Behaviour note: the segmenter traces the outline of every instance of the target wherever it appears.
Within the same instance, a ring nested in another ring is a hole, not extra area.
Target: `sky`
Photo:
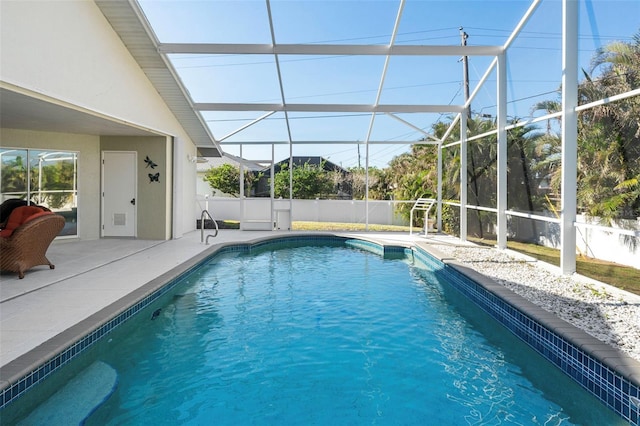
[[[453,56],[391,56],[383,81],[385,56],[344,55],[340,56],[278,55],[281,88],[273,55],[224,55],[170,54],[169,58],[195,103],[282,103],[283,93],[286,103],[374,104],[379,95],[379,104],[442,105],[460,105],[464,103],[462,58]],[[395,115],[335,112],[327,113],[289,112],[289,129],[281,111],[237,132],[263,115],[264,111],[219,112],[203,111],[202,115],[225,152],[255,161],[271,160],[272,147],[263,141],[287,142],[290,134],[294,141],[327,141],[322,144],[294,144],[293,156],[322,156],[344,167],[366,166],[366,141],[386,143],[369,145],[369,166],[384,168],[392,158],[410,149],[409,142],[421,140],[437,121],[449,122],[451,113],[408,113]],[[274,26],[273,36],[277,44],[389,44],[400,5],[400,0],[272,0],[269,4]],[[406,0],[395,40],[396,45],[461,45],[461,26],[470,46],[490,45],[502,47],[530,6],[530,0]],[[266,0],[201,1],[179,0],[138,0],[160,43],[217,43],[272,44]],[[558,100],[562,71],[561,61],[562,1],[543,0],[507,53],[508,117],[522,119],[533,116],[532,106],[543,100]],[[591,73],[590,61],[597,49],[613,41],[631,42],[634,34],[640,33],[640,0],[580,0],[579,35],[579,67]],[[496,74],[494,70],[476,94],[471,106],[473,116],[496,116]],[[493,59],[486,56],[469,56],[469,92],[474,92]],[[275,146],[275,162],[290,156],[288,143]],[[337,144],[330,141],[349,141],[361,144]],[[238,145],[228,144],[245,141],[241,153]]]

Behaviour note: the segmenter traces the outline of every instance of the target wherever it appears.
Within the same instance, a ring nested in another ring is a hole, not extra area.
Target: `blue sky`
[[[398,0],[332,0],[272,0],[271,7],[276,42],[284,44],[389,44],[399,5]],[[481,0],[406,0],[395,44],[459,45],[461,41],[459,27],[464,27],[469,45],[503,45],[532,2],[525,0],[485,1]],[[159,40],[165,43],[241,43],[272,44],[266,4],[262,1],[238,0],[229,1],[139,0]],[[540,100],[557,99],[561,78],[561,0],[544,0],[508,53],[508,116],[524,118],[531,116],[531,106]],[[379,56],[323,56],[281,55],[279,59],[285,97],[288,103],[329,103],[374,104],[380,83],[385,59]],[[264,55],[184,55],[170,55],[173,64],[195,102],[282,103],[274,57]],[[464,99],[462,87],[462,64],[459,57],[396,57],[391,58],[380,99],[381,104],[462,104]],[[580,4],[580,67],[590,70],[589,61],[597,48],[614,40],[631,41],[632,35],[640,31],[640,0],[582,0]],[[294,140],[363,141],[367,139],[371,115],[359,113],[290,113],[290,130]],[[365,146],[360,144],[360,157],[356,145],[294,145],[293,155],[320,155],[346,167],[364,165]],[[225,140],[230,141],[287,141],[288,135],[283,113],[279,112]],[[369,141],[411,141],[420,139],[424,134],[389,116],[376,115]],[[202,112],[216,139],[220,139],[261,116],[264,112]],[[473,114],[495,114],[495,72],[480,91],[472,106]],[[408,144],[370,145],[370,166],[384,167],[392,157],[408,150]],[[428,131],[435,121],[448,121],[448,114],[398,114],[399,118]],[[472,93],[493,57],[469,57],[469,78]],[[271,159],[271,146],[245,145],[241,154],[251,160]],[[289,156],[288,145],[276,145],[275,161]],[[222,145],[225,151],[238,156],[238,146]]]

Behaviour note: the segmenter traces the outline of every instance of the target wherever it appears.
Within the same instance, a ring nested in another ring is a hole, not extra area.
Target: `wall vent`
[[[114,213],[113,216],[113,225],[116,226],[126,226],[126,213]]]

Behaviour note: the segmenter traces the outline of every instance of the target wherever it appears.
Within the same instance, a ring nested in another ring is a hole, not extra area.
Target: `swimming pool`
[[[455,295],[460,298],[460,291],[478,304],[486,311],[554,363],[558,357],[562,362],[557,365],[579,382],[581,373],[584,377],[583,386],[595,393],[611,407],[633,422],[637,420],[637,409],[629,403],[629,396],[637,396],[637,386],[618,375],[605,364],[593,359],[590,355],[574,348],[564,339],[522,313],[527,311],[526,307],[520,306],[516,309],[505,302],[509,297],[496,297],[494,293],[499,293],[499,289],[493,288],[490,293],[485,287],[491,287],[486,284],[481,285],[460,273],[459,268],[452,270],[447,262],[439,262],[424,253],[421,249],[409,250],[399,247],[386,247],[365,241],[343,238],[314,236],[270,239],[252,244],[224,247],[219,253],[258,253],[264,250],[274,248],[287,248],[292,245],[325,244],[329,242],[335,247],[350,246],[357,247],[390,257],[405,257],[417,264],[423,263],[433,270],[439,282],[444,278],[446,293]],[[157,310],[159,298],[168,297],[173,300],[168,306],[182,298],[175,299],[167,292],[172,289],[176,290],[182,285],[175,281],[141,298],[139,302],[122,312],[89,335],[67,349],[24,380],[33,380],[88,348],[96,348],[95,342],[103,342],[98,352],[113,344],[104,342],[100,337],[109,336],[113,340],[119,339],[113,330],[122,330],[124,326],[129,331],[139,327],[126,320],[138,312],[142,313],[134,323],[140,322],[145,329],[151,324],[157,324],[167,313],[167,309],[163,309],[153,321],[148,320]],[[487,333],[491,338],[499,328],[492,327]],[[573,358],[578,358],[583,365],[577,366]],[[553,325],[550,320],[542,318],[544,323]],[[564,391],[571,388],[559,387]],[[19,389],[19,383],[12,388]],[[509,343],[506,347],[511,347],[514,343]],[[172,390],[177,392],[175,385]]]
[[[164,306],[141,318],[125,333],[116,333],[98,359],[116,369],[119,379],[117,390],[86,424],[202,424],[214,419],[223,424],[328,424],[392,423],[397,424],[615,424],[623,421],[522,342],[518,340],[406,249],[390,250],[385,257],[339,244],[271,248],[267,246],[250,253],[233,252],[220,255],[182,279]]]

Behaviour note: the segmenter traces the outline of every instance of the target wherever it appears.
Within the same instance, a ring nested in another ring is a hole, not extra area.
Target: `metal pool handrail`
[[[204,209],[201,214],[201,219],[200,223],[201,231],[201,242],[205,242],[208,246],[209,242],[208,244],[209,237],[216,237],[218,234],[219,229],[217,223],[212,217],[208,211],[207,209]],[[215,229],[215,233],[213,234],[208,234],[205,241],[204,235],[205,223],[205,217],[207,217],[214,223]]]
[[[425,237],[428,231],[428,216],[430,211],[436,200],[431,198],[419,198],[414,205],[410,212],[410,235],[414,234],[413,233],[413,219],[414,211],[418,210],[419,211],[426,211],[424,221]]]

